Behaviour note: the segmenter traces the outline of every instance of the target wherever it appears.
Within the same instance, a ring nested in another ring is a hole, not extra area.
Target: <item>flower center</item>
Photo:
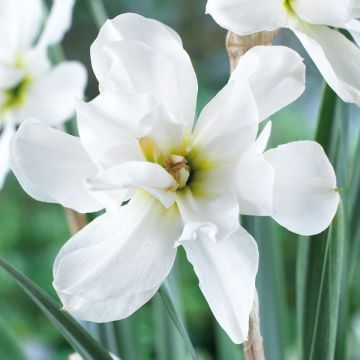
[[[283,4],[283,5],[288,13],[290,14],[294,14],[295,13],[291,3],[292,3],[293,0],[285,0]]]
[[[190,177],[191,171],[191,169],[187,162],[186,158],[182,156],[178,155],[172,155],[165,161],[164,166],[165,170],[171,174],[177,182],[177,186],[175,190],[184,188],[187,184]]]
[[[23,105],[25,101],[25,99],[26,93],[31,82],[30,76],[25,76],[17,85],[11,88],[7,89],[4,90],[5,99],[4,103],[0,105],[0,112],[4,112],[8,110],[13,107],[17,107]]]
[[[163,152],[158,145],[155,139],[151,136],[147,136],[139,139],[139,144],[144,156],[147,161],[156,163],[162,166],[176,181],[176,184],[177,185],[168,190],[174,191],[182,189],[189,185],[189,183],[194,174],[192,167],[190,163],[187,150],[181,149],[173,149],[168,152]]]

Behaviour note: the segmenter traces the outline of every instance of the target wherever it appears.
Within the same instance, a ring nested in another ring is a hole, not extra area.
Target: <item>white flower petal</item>
[[[109,299],[99,300],[88,299],[86,296],[82,297],[58,290],[57,291],[65,310],[71,313],[75,318],[87,321],[102,323],[123,319],[131,315],[150,300],[157,292],[161,284],[159,284],[155,287],[145,291],[140,291],[135,294],[132,294],[128,296],[121,296]]]
[[[140,160],[144,159],[138,141],[138,129],[140,121],[147,114],[152,111],[157,105],[153,98],[147,93],[139,95],[132,95],[121,93],[106,92],[101,94],[92,101],[87,103],[79,102],[76,107],[78,127],[81,141],[86,150],[95,163],[100,164],[105,167],[110,167],[115,165],[124,160]]]
[[[356,18],[360,18],[360,2],[359,0],[355,0],[355,5],[353,9],[353,17]]]
[[[38,43],[37,46],[46,48],[45,47],[59,43],[62,39],[65,33],[69,30],[71,26],[72,14],[75,0],[54,0],[52,7],[47,19],[45,26]]]
[[[359,70],[360,56],[360,49],[343,35],[337,31],[324,26],[309,25],[300,27],[300,25],[294,29],[295,33],[302,43],[328,84],[338,95],[344,102],[360,103],[360,74]]]
[[[256,140],[256,149],[259,154],[263,153],[265,150],[268,144],[269,139],[271,134],[272,127],[272,123],[270,120],[265,126],[260,134]]]
[[[179,122],[188,122],[187,113],[189,105],[186,102],[187,91],[186,94],[181,87],[181,74],[177,72],[176,63],[172,63],[167,57],[143,44],[132,41],[116,41],[108,44],[104,46],[104,50],[108,53],[113,62],[111,67],[107,75],[100,83],[100,91],[118,91],[133,94],[148,92],[159,102],[163,104],[171,114],[177,118]]]
[[[305,66],[301,57],[294,51],[286,47],[280,46],[257,46],[249,50],[245,55],[240,58],[237,66],[231,77],[230,82],[239,77],[246,78],[253,93],[258,107],[260,122],[294,101],[302,94],[305,88]]]
[[[7,62],[11,66],[17,60],[16,58],[25,54],[28,49],[33,43],[40,29],[43,13],[42,4],[42,0],[0,0],[0,59]]]
[[[128,205],[122,207],[116,212],[109,212],[99,217],[68,241],[57,256],[54,266],[54,286],[65,306],[66,310],[82,319],[98,322],[117,320],[127,316],[144,304],[160,285],[170,271],[176,256],[175,242],[181,232],[182,224],[175,206],[167,211],[157,200],[139,192],[136,197],[132,199]],[[106,307],[104,312],[100,312],[98,306],[99,302],[103,303]],[[109,309],[106,304],[114,304],[116,299],[117,304],[113,309]],[[94,301],[94,312],[89,304]],[[86,308],[81,308],[83,302]],[[82,298],[77,302],[78,297]]]
[[[344,25],[343,26],[345,29],[349,31],[359,47],[360,45],[360,21],[355,19],[352,19]]]
[[[29,89],[25,103],[19,110],[18,115],[19,120],[28,117],[33,117],[41,121],[50,125],[60,124],[71,117],[74,113],[76,100],[83,98],[87,77],[86,71],[83,65],[77,62],[64,62],[59,65],[55,66],[51,71],[42,78],[34,82]]]
[[[171,29],[165,25],[153,19],[148,19],[136,14],[127,13],[117,16],[115,19],[107,21],[101,29],[97,38],[91,46],[91,57],[93,69],[98,80],[102,82],[105,77],[108,73],[112,64],[111,59],[103,49],[106,44],[115,41],[131,41],[142,44],[153,50],[157,54],[164,56],[172,63],[178,75],[179,83],[181,90],[181,103],[185,104],[183,111],[183,121],[192,124],[195,112],[197,92],[197,80],[189,56],[183,48],[182,43],[178,35]],[[147,70],[147,59],[143,59],[143,66]]]
[[[27,193],[34,198],[41,201],[52,202],[57,202],[66,207],[71,208],[79,212],[88,212],[97,211],[103,208],[91,195],[85,187],[85,179],[96,174],[97,169],[87,156],[78,138],[72,136],[44,125],[34,120],[27,120],[22,124],[14,137],[11,150],[11,167],[22,186]]]
[[[181,192],[177,192],[177,204],[182,218],[185,223],[185,229],[180,239],[180,242],[196,239],[204,233],[215,241],[224,239],[236,231],[239,226],[239,209],[235,191],[229,190],[221,196],[214,198],[199,197],[193,194],[188,188]]]
[[[4,127],[1,132],[0,135],[0,189],[2,188],[5,181],[5,179],[10,169],[9,161],[10,153],[10,147],[11,141],[15,132],[14,125],[9,122],[5,122]]]
[[[155,141],[160,150],[166,154],[170,155],[171,151],[182,147],[184,136],[186,130],[190,133],[192,129],[189,129],[182,123],[177,122],[161,103],[141,119],[137,130],[138,138],[150,137]]]
[[[283,5],[283,1],[279,0],[208,0],[206,10],[214,19],[222,27],[240,35],[246,35],[261,31],[271,31],[283,26],[285,22],[287,14]]]
[[[295,11],[298,16],[303,20],[309,23],[315,24],[337,26],[345,22],[349,21],[351,17],[354,4],[354,0],[334,0],[330,1],[326,0],[297,0],[291,2],[291,6]]]
[[[194,162],[201,162],[203,160],[224,166],[236,160],[254,143],[258,128],[258,113],[254,97],[246,80],[239,77],[230,82],[205,106],[200,115],[194,131],[194,140],[193,145],[196,152],[194,156]]]
[[[188,259],[192,264],[200,283],[200,287],[215,317],[234,343],[239,344],[247,340],[249,323],[249,316],[254,302],[255,286],[255,280],[258,267],[258,249],[255,241],[242,227],[237,232],[230,237],[218,242],[214,242],[207,238],[203,237],[183,244]]]
[[[0,63],[0,89],[8,89],[13,87],[17,85],[21,80],[24,76],[24,70],[20,69]]]
[[[176,198],[175,193],[167,190],[176,186],[176,182],[172,176],[161,166],[159,164],[142,161],[133,161],[131,162],[126,162],[104,171],[95,177],[88,180],[88,183],[91,189],[99,191],[133,189],[135,190],[140,188],[145,190],[162,202],[165,207],[169,208],[174,202]]]
[[[335,215],[339,201],[339,194],[336,188],[336,177],[334,171],[321,146],[315,142],[309,141],[299,141],[280,146],[274,149],[265,152],[265,159],[270,163],[273,168],[275,173],[274,186],[274,211],[272,216],[277,222],[291,231],[303,235],[311,235],[319,233],[327,228]]]
[[[266,215],[271,215],[273,207],[273,196],[274,174],[272,167],[264,158],[263,154],[258,153],[256,145],[246,153],[242,157],[236,166],[234,174],[234,186],[238,195],[240,213],[244,215],[257,215],[261,216]]]

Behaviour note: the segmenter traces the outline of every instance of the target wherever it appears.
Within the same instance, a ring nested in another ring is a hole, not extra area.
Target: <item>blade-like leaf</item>
[[[316,309],[315,321],[312,338],[309,360],[315,360],[319,359],[330,360],[334,358],[338,320],[339,309],[341,290],[341,285],[344,255],[345,241],[345,224],[343,207],[340,205],[338,212],[328,232],[324,259],[318,298]]]
[[[58,329],[63,336],[76,351],[86,360],[111,360],[111,357],[107,351],[98,343],[67,313],[61,310],[61,306],[55,301],[37,285],[24,275],[15,269],[9,264],[7,262],[0,258],[0,266],[12,276],[21,287],[48,318]]]
[[[332,231],[328,230],[318,235],[313,236],[308,239],[300,238],[300,243],[298,251],[297,278],[297,297],[299,353],[302,360],[316,359],[334,359],[335,338],[337,323],[338,306],[341,278],[334,275],[342,273],[344,250],[344,213],[342,209],[336,218],[336,224],[332,226]],[[337,96],[326,84],[320,111],[316,139],[323,147],[333,164],[337,164],[339,159],[339,147],[343,142],[339,134],[341,127],[336,122]],[[332,253],[333,247],[338,247],[338,253]],[[343,186],[345,177],[341,174],[340,178]],[[328,311],[336,311],[331,313]]]
[[[10,333],[5,325],[1,320],[0,322],[0,360],[25,360],[25,356],[22,351],[20,347],[13,336]]]
[[[198,360],[196,353],[186,329],[184,324],[178,311],[170,288],[168,284],[165,281],[161,287],[160,286],[159,293],[169,314],[182,337],[189,352],[194,360]]]
[[[283,267],[284,263],[281,251],[281,247],[280,238],[273,236],[273,224],[271,219],[258,217],[242,216],[241,221],[242,225],[253,235],[257,242],[259,248],[260,258],[259,269],[256,282],[256,286],[259,296],[260,308],[261,330],[264,343],[264,350],[267,359],[274,359],[281,360],[285,358],[284,350],[288,339],[289,333],[286,326],[287,310],[285,292],[285,283]]]

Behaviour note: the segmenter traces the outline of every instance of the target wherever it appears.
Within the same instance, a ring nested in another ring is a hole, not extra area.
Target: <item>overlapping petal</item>
[[[77,106],[77,119],[80,137],[81,142],[94,162],[106,168],[116,165],[123,161],[142,160],[143,158],[138,142],[138,128],[141,120],[158,105],[154,100],[150,94],[146,93],[139,95],[132,95],[116,92],[104,92],[90,102],[86,103],[79,102]]]
[[[243,228],[239,228],[239,230],[231,236],[221,241],[215,242],[204,236],[200,237],[195,241],[190,241],[183,244],[188,259],[192,264],[199,281],[200,288],[204,295],[214,315],[219,323],[231,338],[233,342],[238,344],[247,340],[248,332],[249,316],[253,305],[255,290],[255,279],[258,267],[258,249],[255,241]]]
[[[107,213],[99,217],[72,238],[62,249],[58,255],[54,265],[54,285],[64,303],[66,310],[80,318],[98,322],[120,319],[129,315],[148,300],[154,294],[168,274],[174,262],[176,253],[175,242],[181,232],[182,224],[176,208],[166,210],[156,199],[152,199],[141,193],[131,200],[129,204],[123,207],[117,212]],[[106,307],[100,312],[100,303]],[[116,304],[112,310],[108,307],[112,304]],[[93,311],[92,302],[96,311]]]
[[[282,0],[208,0],[206,10],[206,12],[210,14],[219,25],[239,35],[246,35],[261,31],[271,31],[283,26],[286,20],[287,15]]]
[[[321,146],[315,142],[309,141],[300,141],[283,145],[265,152],[265,158],[273,167],[275,176],[274,181],[274,189],[273,212],[272,216],[277,222],[291,231],[303,235],[311,235],[319,233],[328,227],[335,215],[339,201],[339,194],[336,188],[336,177],[333,168]]]
[[[96,174],[97,169],[84,150],[78,138],[72,136],[46,126],[34,120],[28,120],[21,125],[14,138],[11,151],[11,167],[22,186],[29,195],[38,200],[48,202],[57,202],[66,207],[71,208],[79,212],[89,212],[101,210],[103,206],[92,197],[85,185],[85,179]]]
[[[117,91],[134,94],[149,92],[159,102],[163,104],[172,115],[177,118],[179,122],[184,120],[188,121],[187,114],[189,104],[186,103],[189,89],[185,91],[181,88],[181,75],[175,67],[176,64],[172,63],[168,58],[145,45],[134,41],[119,41],[109,43],[104,46],[104,51],[107,52],[112,60],[112,65],[108,73],[100,84],[100,91]]]
[[[211,198],[196,196],[190,189],[186,189],[177,195],[177,203],[181,216],[185,223],[185,227],[179,242],[180,243],[201,238],[205,233],[207,238],[213,241],[220,241],[234,233],[239,227],[239,209],[235,191],[230,189],[219,196],[215,198]]]
[[[158,164],[144,161],[133,161],[131,162],[126,162],[104,171],[98,174],[96,177],[88,179],[88,185],[96,191],[105,191],[131,189],[132,190],[141,189],[145,190],[160,201],[167,209],[175,202],[176,198],[175,193],[167,190],[176,187],[176,183],[174,179],[163,167]]]
[[[293,102],[302,94],[305,88],[305,66],[301,57],[295,51],[283,46],[258,46],[249,50],[245,55],[240,58],[237,66],[231,77],[230,82],[235,80],[239,77],[246,78],[255,98],[259,114],[260,121],[266,119],[276,112]]]
[[[107,21],[101,29],[97,38],[91,46],[91,55],[92,65],[96,76],[101,84],[110,70],[112,65],[112,60],[108,53],[104,51],[104,46],[108,46],[111,42],[128,41],[139,44],[157,53],[159,57],[163,56],[171,62],[177,74],[183,106],[183,117],[182,121],[192,124],[194,118],[197,93],[197,81],[189,56],[182,47],[182,43],[178,35],[171,29],[165,25],[153,19],[148,19],[136,14],[127,13],[117,16],[115,19]],[[148,59],[143,57],[143,67],[148,70]],[[132,57],[132,61],[138,60]]]
[[[309,54],[328,84],[338,95],[345,102],[360,103],[360,74],[358,65],[360,62],[360,49],[343,35],[335,30],[329,28],[325,26],[307,25],[299,26],[294,30],[297,36]]]
[[[193,146],[194,148],[194,162],[200,167],[204,157],[208,162],[224,166],[237,160],[251,145],[255,140],[258,128],[258,113],[255,100],[247,81],[238,77],[237,79],[228,83],[210,102],[202,111],[197,123],[193,134],[194,138]]]

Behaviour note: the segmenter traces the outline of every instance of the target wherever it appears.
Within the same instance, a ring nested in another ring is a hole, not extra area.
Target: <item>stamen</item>
[[[164,166],[165,170],[169,172],[174,178],[176,181],[178,185],[176,189],[180,189],[185,187],[186,186],[190,176],[190,168],[187,163],[187,161],[183,156],[177,155],[171,155],[169,159],[166,160]]]

